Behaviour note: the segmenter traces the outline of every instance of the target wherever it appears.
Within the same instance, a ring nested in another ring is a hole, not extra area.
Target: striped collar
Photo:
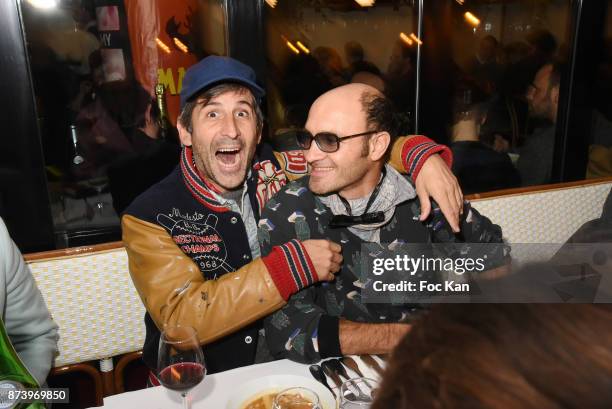
[[[228,212],[230,209],[219,201],[220,196],[220,192],[215,186],[208,182],[202,177],[196,167],[193,157],[193,151],[191,146],[186,146],[182,149],[180,162],[182,175],[186,186],[193,196],[201,203],[213,211],[218,212]]]

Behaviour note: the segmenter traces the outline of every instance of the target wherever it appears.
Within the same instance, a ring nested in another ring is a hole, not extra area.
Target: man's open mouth
[[[240,160],[239,155],[240,157],[241,147],[226,147],[218,149],[215,153],[216,158],[223,164],[228,166],[232,166],[238,164],[239,160]]]

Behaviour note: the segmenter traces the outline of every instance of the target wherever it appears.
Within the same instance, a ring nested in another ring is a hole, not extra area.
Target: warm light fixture
[[[376,0],[356,0],[354,1],[360,5],[358,6],[365,7],[371,7],[374,5],[375,1]]]
[[[420,46],[424,43],[413,33],[410,34],[410,39],[411,39],[415,42]]]
[[[159,48],[170,55],[171,51],[169,47],[161,40],[159,38],[155,38],[157,39],[155,40]]]
[[[175,36],[173,39],[174,44],[183,52],[185,53],[189,53],[189,50],[187,46],[177,38]]]
[[[414,42],[413,41],[410,37],[403,32],[401,32],[399,36],[402,41],[409,46],[412,46]]]
[[[286,41],[286,44],[289,49],[296,54],[300,54],[300,53],[299,49],[294,46],[290,41]]]
[[[471,25],[475,27],[476,27],[480,24],[480,20],[473,14],[470,12],[466,12],[464,15],[465,20]]]
[[[28,0],[28,1],[33,7],[43,9],[49,9],[57,7],[58,3],[58,0]]]
[[[460,5],[464,5],[465,0],[456,0],[456,2]]]
[[[299,48],[301,50],[305,53],[308,54],[310,53],[310,50],[302,43],[298,40],[296,43],[296,44]]]
[[[278,0],[265,0],[265,3],[272,8],[275,8],[277,4]]]

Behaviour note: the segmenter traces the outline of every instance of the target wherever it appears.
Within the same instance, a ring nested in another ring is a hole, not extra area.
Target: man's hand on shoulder
[[[415,182],[416,186],[416,190],[421,206],[421,211],[420,220],[423,221],[428,217],[431,211],[431,204],[430,197],[434,199],[439,205],[441,210],[454,232],[460,232],[459,224],[460,216],[463,211],[463,195],[457,179],[441,157],[438,155],[431,155],[423,165]]]
[[[340,245],[328,240],[307,240],[302,243],[308,254],[316,271],[319,281],[331,281],[335,278],[334,273],[339,271],[343,259]]]

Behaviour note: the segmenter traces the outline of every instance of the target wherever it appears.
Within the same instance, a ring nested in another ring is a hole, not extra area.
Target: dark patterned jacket
[[[330,209],[308,190],[308,177],[304,177],[285,186],[266,206],[262,214],[259,231],[262,254],[266,254],[277,244],[295,238],[301,240],[326,238],[342,245],[343,263],[342,268],[333,282],[318,283],[295,294],[283,308],[265,319],[266,339],[271,352],[277,358],[287,358],[300,362],[315,362],[327,357],[341,355],[339,339],[339,319],[344,318],[355,322],[377,323],[400,322],[421,307],[414,304],[399,304],[394,303],[372,304],[362,302],[359,280],[362,276],[361,267],[361,245],[367,243],[346,228],[328,228],[332,214]],[[418,199],[414,198],[397,206],[394,216],[380,231],[380,243],[439,243],[463,241],[473,243],[502,243],[502,230],[467,204],[461,224],[461,236],[454,234],[438,208],[434,209],[430,218],[425,222],[418,221],[420,210]]]

